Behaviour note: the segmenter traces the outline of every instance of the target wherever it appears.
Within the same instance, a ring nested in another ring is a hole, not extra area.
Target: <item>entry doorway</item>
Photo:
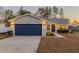
[[[52,26],[52,32],[55,32],[55,24],[50,25]]]

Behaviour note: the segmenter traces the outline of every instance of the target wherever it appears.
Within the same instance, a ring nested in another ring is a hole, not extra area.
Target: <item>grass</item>
[[[79,53],[79,32],[76,32],[72,33],[60,34],[64,36],[64,38],[59,38],[51,36],[48,36],[42,37],[38,48],[37,51],[39,53]]]

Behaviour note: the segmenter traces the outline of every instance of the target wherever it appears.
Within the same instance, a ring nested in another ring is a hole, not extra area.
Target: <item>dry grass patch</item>
[[[62,38],[59,38],[51,36],[48,36],[42,37],[38,48],[37,51],[37,52],[42,53],[76,53],[77,52],[78,54],[79,50],[79,32],[74,32],[76,33],[73,33],[61,34],[66,37]]]

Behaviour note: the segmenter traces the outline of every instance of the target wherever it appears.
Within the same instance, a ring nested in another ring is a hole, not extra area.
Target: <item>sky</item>
[[[64,16],[68,18],[75,19],[77,19],[78,21],[79,17],[79,6],[57,6],[59,9],[62,8],[64,9]],[[39,7],[42,7],[40,6],[24,6],[24,9],[28,10],[34,13],[36,12]],[[15,14],[18,10],[19,10],[20,6],[1,6],[5,9],[9,9],[14,11]],[[51,7],[53,7],[52,5]]]

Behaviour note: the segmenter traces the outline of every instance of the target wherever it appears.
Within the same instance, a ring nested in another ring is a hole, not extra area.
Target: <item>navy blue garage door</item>
[[[15,35],[21,35],[34,36],[41,36],[42,34],[42,25],[40,24],[15,24]]]

